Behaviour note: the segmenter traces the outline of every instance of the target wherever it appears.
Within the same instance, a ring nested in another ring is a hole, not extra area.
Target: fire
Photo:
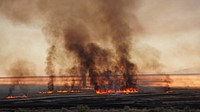
[[[56,93],[78,93],[82,91],[79,90],[69,90],[71,91],[65,90],[57,90]],[[53,91],[48,91],[46,92],[39,92],[39,94],[53,94]]]
[[[101,89],[96,90],[96,94],[108,94],[121,93],[129,94],[132,93],[138,93],[138,89],[134,88],[127,88],[123,90],[109,90],[105,91],[99,90]]]
[[[71,93],[76,93],[80,92],[80,90],[70,90]]]
[[[16,98],[15,96],[7,96],[7,99],[11,99]]]
[[[67,93],[69,91],[65,90],[57,90],[57,93]]]
[[[166,93],[172,93],[174,91],[172,90],[167,90]]]
[[[100,90],[96,90],[96,94],[112,94],[116,92],[113,90],[102,91],[99,89]]]
[[[39,92],[39,94],[52,94],[54,92],[52,91],[48,90],[50,91],[44,92]]]
[[[123,92],[127,94],[132,93],[138,93],[138,90],[135,88],[126,88]]]
[[[9,95],[11,96],[7,96],[7,99],[11,99],[18,98],[27,98],[27,96],[25,95],[19,96],[15,96]]]
[[[69,90],[71,91],[63,90],[57,90],[57,93],[78,93],[82,91],[79,90]]]

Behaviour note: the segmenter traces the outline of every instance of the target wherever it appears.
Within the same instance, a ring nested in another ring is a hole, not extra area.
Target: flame
[[[113,90],[101,91],[99,88],[97,91],[96,89],[96,94],[112,94],[116,92]]]
[[[172,93],[174,91],[172,90],[168,90],[164,93]]]
[[[80,92],[80,90],[70,90],[71,93],[76,93]]]
[[[54,92],[52,91],[48,90],[50,91],[44,92],[39,92],[39,94],[52,94]]]
[[[16,98],[15,96],[7,96],[7,99],[11,99]]]
[[[123,92],[127,94],[132,93],[138,93],[138,90],[135,88],[126,88]]]
[[[78,93],[82,91],[79,90],[69,90],[71,91],[63,90],[58,90],[55,92],[60,93]],[[53,94],[53,91],[48,91],[46,92],[39,92],[39,94]]]
[[[24,95],[23,96],[19,96],[19,98],[27,98],[29,96]]]
[[[8,99],[21,98],[27,98],[27,96],[26,95],[18,96],[14,96],[11,95],[6,97]]]
[[[69,90],[71,91],[63,90],[57,90],[57,93],[75,93],[82,92],[79,90]]]
[[[69,91],[65,90],[57,90],[57,93],[67,93]]]
[[[129,94],[132,93],[138,93],[138,89],[134,88],[127,88],[123,90],[111,90],[103,91],[99,89],[96,90],[96,94],[108,94],[121,93]]]

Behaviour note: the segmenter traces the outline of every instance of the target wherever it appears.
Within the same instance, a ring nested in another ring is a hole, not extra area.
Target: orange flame
[[[138,89],[134,88],[127,88],[123,90],[109,90],[105,91],[99,90],[101,89],[96,90],[96,94],[108,94],[121,93],[129,94],[130,93],[138,93]]]
[[[7,99],[11,99],[16,98],[15,96],[7,96]]]
[[[168,90],[164,93],[172,93],[174,91],[172,90]]]
[[[57,93],[78,93],[82,91],[79,90],[69,90],[71,91],[63,90],[57,90]]]
[[[69,91],[65,90],[57,90],[57,93],[67,93]]]
[[[80,90],[70,90],[71,93],[76,93],[80,92]]]
[[[58,90],[55,92],[60,93],[69,93],[67,92],[72,93],[78,93],[82,91],[78,90],[69,90],[71,91],[63,90]],[[48,91],[46,92],[39,92],[39,94],[53,94],[53,91]]]
[[[44,92],[39,92],[39,94],[52,94],[54,92],[52,91],[48,90],[50,91]]]
[[[138,90],[135,88],[126,88],[123,92],[127,94],[132,93],[138,93]]]
[[[27,96],[26,95],[18,96],[11,96],[13,95],[5,97],[8,99],[21,98],[27,98]]]

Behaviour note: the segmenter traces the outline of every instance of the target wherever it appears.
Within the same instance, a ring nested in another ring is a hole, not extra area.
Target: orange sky
[[[141,76],[139,75],[137,82],[138,83],[138,87],[143,86],[155,86],[168,87],[165,85],[169,84],[170,87],[178,87],[195,88],[195,87],[199,88],[200,82],[195,79],[200,79],[200,76],[190,75],[192,76],[183,76],[179,75],[175,76],[170,76],[171,79],[168,79],[172,82],[171,83],[167,83],[166,81],[166,77],[164,76]],[[47,85],[49,80],[48,78],[0,78],[0,84],[3,85],[17,84],[16,81],[19,81],[20,84],[40,85]],[[74,84],[77,85],[81,84],[80,83],[80,77],[76,78],[68,78],[70,77],[64,78],[63,77],[61,78],[58,77],[54,79],[54,84],[57,86],[65,86],[67,82],[68,87],[69,86],[73,85],[73,80],[75,80]],[[91,85],[90,84],[89,79],[88,77],[87,86]]]

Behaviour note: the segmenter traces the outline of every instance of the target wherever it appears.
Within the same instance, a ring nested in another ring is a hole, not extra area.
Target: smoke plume
[[[135,30],[130,28],[129,23],[126,19],[131,15],[130,12],[128,12],[134,4],[134,1],[126,1],[120,0],[116,1],[114,0],[110,0],[106,2],[101,1],[100,6],[100,10],[102,13],[104,17],[104,22],[108,25],[110,33],[109,35],[111,36],[111,40],[115,48],[115,49],[117,56],[117,64],[121,67],[123,76],[126,83],[125,85],[126,89],[128,87],[136,86],[136,82],[132,80],[137,68],[135,64],[130,61],[130,53],[129,55],[131,48],[131,33]],[[133,25],[138,28],[139,28],[136,17],[133,14],[132,18],[135,24]]]
[[[136,72],[137,68],[135,64],[130,61],[130,55],[132,36],[140,27],[135,16],[128,16],[133,14],[129,11],[134,2],[118,0],[118,1],[109,0],[108,2],[90,1],[85,2],[82,4],[76,4],[72,1],[63,2],[60,8],[54,7],[46,14],[47,24],[44,28],[48,38],[49,43],[55,43],[55,46],[60,46],[60,44],[63,44],[63,48],[67,51],[63,53],[70,53],[73,55],[74,59],[78,66],[79,67],[71,67],[74,68],[78,68],[79,73],[82,77],[82,85],[85,86],[86,84],[86,74],[89,74],[91,84],[94,85],[95,90],[99,89],[106,85],[99,81],[99,77],[103,77],[106,72],[110,71],[109,75],[122,75],[124,79],[124,82],[122,82],[121,88],[127,88],[136,87]],[[48,5],[54,5],[52,1],[46,2],[40,2],[41,10],[46,12]],[[98,44],[97,40],[101,40],[105,43],[112,43],[113,48],[111,49],[103,47]],[[128,25],[130,24],[129,20],[131,20],[130,17],[133,17],[132,20],[134,24],[135,31]],[[108,77],[107,78],[109,84],[112,84],[112,80]],[[94,6],[91,8],[96,10],[93,13],[88,6]],[[68,8],[63,7],[64,3]],[[98,36],[93,35],[94,31]],[[100,29],[105,26],[105,30]],[[94,27],[92,24],[99,25]],[[61,4],[61,2],[56,2],[57,4]],[[94,16],[94,13],[97,13],[97,16]],[[67,5],[69,2],[71,6]],[[55,40],[57,42],[51,42]],[[112,68],[118,68],[115,70]],[[96,29],[96,31],[93,30]]]
[[[7,71],[10,77],[11,76],[16,78],[10,80],[12,80],[12,85],[10,86],[8,96],[12,95],[13,91],[14,91],[16,86],[19,86],[23,94],[26,95],[28,94],[28,89],[27,85],[26,85],[23,77],[26,76],[31,76],[35,75],[34,63],[33,65],[31,62],[24,60],[17,60],[17,61],[13,63]]]
[[[71,68],[78,68],[78,72],[82,78],[82,85],[86,87],[86,74],[89,74],[91,86],[92,84],[96,90],[106,87],[112,88],[110,87],[114,85],[119,85],[119,89],[130,88],[136,88],[137,78],[136,72],[137,68],[136,64],[131,61],[130,51],[132,50],[131,45],[132,38],[134,37],[141,28],[138,22],[136,17],[133,12],[135,9],[135,1],[125,0],[113,0],[103,1],[93,0],[79,1],[79,2],[71,0],[60,1],[48,0],[44,1],[40,0],[32,1],[30,7],[31,8],[22,6],[27,1],[19,1],[21,2],[13,1],[15,2],[1,0],[4,5],[2,7],[5,11],[6,5],[10,6],[8,8],[11,13],[8,14],[3,11],[2,10],[3,14],[12,20],[16,20],[18,22],[25,22],[23,23],[33,22],[35,18],[40,18],[40,20],[45,23],[43,30],[47,37],[47,40],[50,46],[46,61],[47,61],[46,72],[47,75],[50,76],[50,80],[48,84],[48,90],[54,90],[54,84],[55,66],[63,66],[56,62],[60,61],[62,56],[70,56],[66,53],[68,53],[73,56],[73,60],[75,64],[71,64]],[[123,81],[116,81],[120,79],[112,79],[109,75],[119,75],[123,76]],[[106,80],[104,82],[100,81],[100,77]],[[16,5],[20,7],[19,9],[14,7]],[[16,16],[14,12],[20,13]],[[60,50],[64,48],[64,51]],[[34,7],[34,10],[31,9]]]
[[[56,62],[54,62],[56,57],[55,56],[55,47],[53,44],[48,50],[48,55],[46,59],[46,65],[47,63],[46,69],[46,73],[49,77],[48,87],[48,91],[53,91],[54,89],[54,82],[55,68],[54,63]]]

